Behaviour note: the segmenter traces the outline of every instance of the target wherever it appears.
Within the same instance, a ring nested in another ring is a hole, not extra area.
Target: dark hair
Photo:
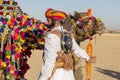
[[[64,24],[64,20],[62,20],[60,22],[62,26]]]
[[[52,24],[46,24],[46,26],[50,29],[55,25],[55,21],[53,19],[51,23]]]

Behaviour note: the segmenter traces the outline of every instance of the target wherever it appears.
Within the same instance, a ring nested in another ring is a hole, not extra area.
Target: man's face
[[[61,26],[61,24],[59,20],[53,20],[48,18],[47,21],[47,25],[46,26],[50,29],[53,27]]]
[[[60,21],[55,21],[55,27],[60,26],[61,26],[61,25]]]

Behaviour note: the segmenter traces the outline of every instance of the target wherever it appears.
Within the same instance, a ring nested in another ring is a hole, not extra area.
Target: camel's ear
[[[80,16],[80,14],[76,11],[74,11],[74,17],[77,21]]]
[[[92,10],[90,9],[88,9],[87,14],[89,16],[91,16]]]
[[[70,19],[76,21],[78,20],[74,17],[75,16],[70,15]]]
[[[74,11],[74,16],[78,14],[78,12],[76,11]]]

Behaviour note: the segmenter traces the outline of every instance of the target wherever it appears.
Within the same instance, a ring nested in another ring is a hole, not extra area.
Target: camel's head
[[[103,22],[98,18],[93,17],[95,16],[91,16],[91,14],[89,10],[87,11],[89,12],[79,12],[75,11],[74,14],[74,16],[71,16],[70,14],[70,16],[66,18],[64,26],[65,29],[70,30],[71,30],[71,26],[73,28],[73,32],[75,36],[75,38],[77,42],[78,43],[87,39],[92,39],[92,36],[95,34],[102,34],[104,32],[105,28]]]

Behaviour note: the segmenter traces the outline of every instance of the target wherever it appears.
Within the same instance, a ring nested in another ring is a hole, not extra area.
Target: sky
[[[101,19],[104,23],[107,28],[110,29],[120,29],[120,0],[16,0],[23,11],[24,12],[28,14],[32,17],[36,17],[35,18],[40,20],[42,21],[46,21],[45,15],[45,11],[50,8],[52,8],[56,10],[60,10],[66,12],[68,15],[68,13],[73,14],[75,10],[76,11],[81,12],[86,12],[89,8],[92,9],[92,15],[96,17],[101,18]]]

